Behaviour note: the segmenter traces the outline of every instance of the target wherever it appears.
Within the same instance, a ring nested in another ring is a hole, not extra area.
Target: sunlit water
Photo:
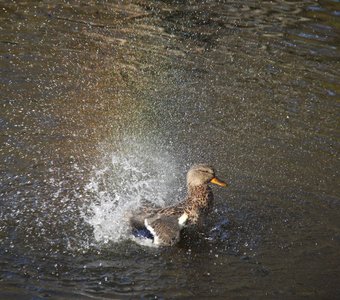
[[[1,27],[0,193],[0,299],[192,299],[278,298],[291,299],[311,298],[334,299],[340,297],[339,164],[339,56],[340,1],[226,1],[201,1],[186,3],[178,1],[138,1],[110,3],[14,2],[2,1],[0,8]],[[131,234],[127,216],[145,201],[164,206],[176,203],[186,195],[185,175],[191,164],[205,161],[215,166],[218,176],[229,183],[229,189],[214,187],[215,207],[204,234],[191,235],[171,249],[156,248],[135,239]]]

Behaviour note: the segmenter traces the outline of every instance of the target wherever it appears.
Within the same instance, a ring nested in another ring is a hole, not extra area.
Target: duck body
[[[211,210],[213,206],[213,194],[211,189],[208,184],[213,183],[226,187],[226,183],[216,178],[213,167],[203,164],[193,166],[188,172],[187,177],[187,186],[188,190],[185,200],[178,204],[163,208],[146,206],[135,212],[130,219],[130,224],[135,232],[145,232],[144,236],[148,238],[152,237],[154,244],[162,246],[171,246],[177,243],[180,238],[180,233],[183,228],[187,226],[197,226],[199,229],[203,224],[208,214]]]

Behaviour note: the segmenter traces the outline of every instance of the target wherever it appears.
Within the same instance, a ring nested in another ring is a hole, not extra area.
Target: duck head
[[[204,164],[197,164],[190,168],[190,169],[187,174],[187,185],[190,187],[198,186],[203,185],[208,185],[206,184],[211,183],[224,187],[228,186],[227,185],[227,183],[221,180],[216,177],[214,168],[208,165]]]

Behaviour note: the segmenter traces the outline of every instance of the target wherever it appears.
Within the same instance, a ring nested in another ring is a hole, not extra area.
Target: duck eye
[[[204,170],[206,169],[202,170],[204,169],[200,170],[201,172],[213,175],[214,173],[214,172],[210,170]]]

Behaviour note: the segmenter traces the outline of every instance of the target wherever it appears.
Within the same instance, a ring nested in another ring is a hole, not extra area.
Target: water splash
[[[112,153],[107,157],[102,160],[105,166],[95,169],[92,177],[86,188],[87,192],[92,195],[92,200],[84,209],[84,220],[93,227],[93,232],[95,241],[100,243],[117,242],[122,240],[131,238],[131,230],[128,222],[128,218],[132,211],[137,209],[141,206],[143,201],[149,201],[160,206],[168,205],[175,202],[179,198],[178,167],[169,153],[165,152],[153,145],[134,141],[126,141],[120,150]]]

